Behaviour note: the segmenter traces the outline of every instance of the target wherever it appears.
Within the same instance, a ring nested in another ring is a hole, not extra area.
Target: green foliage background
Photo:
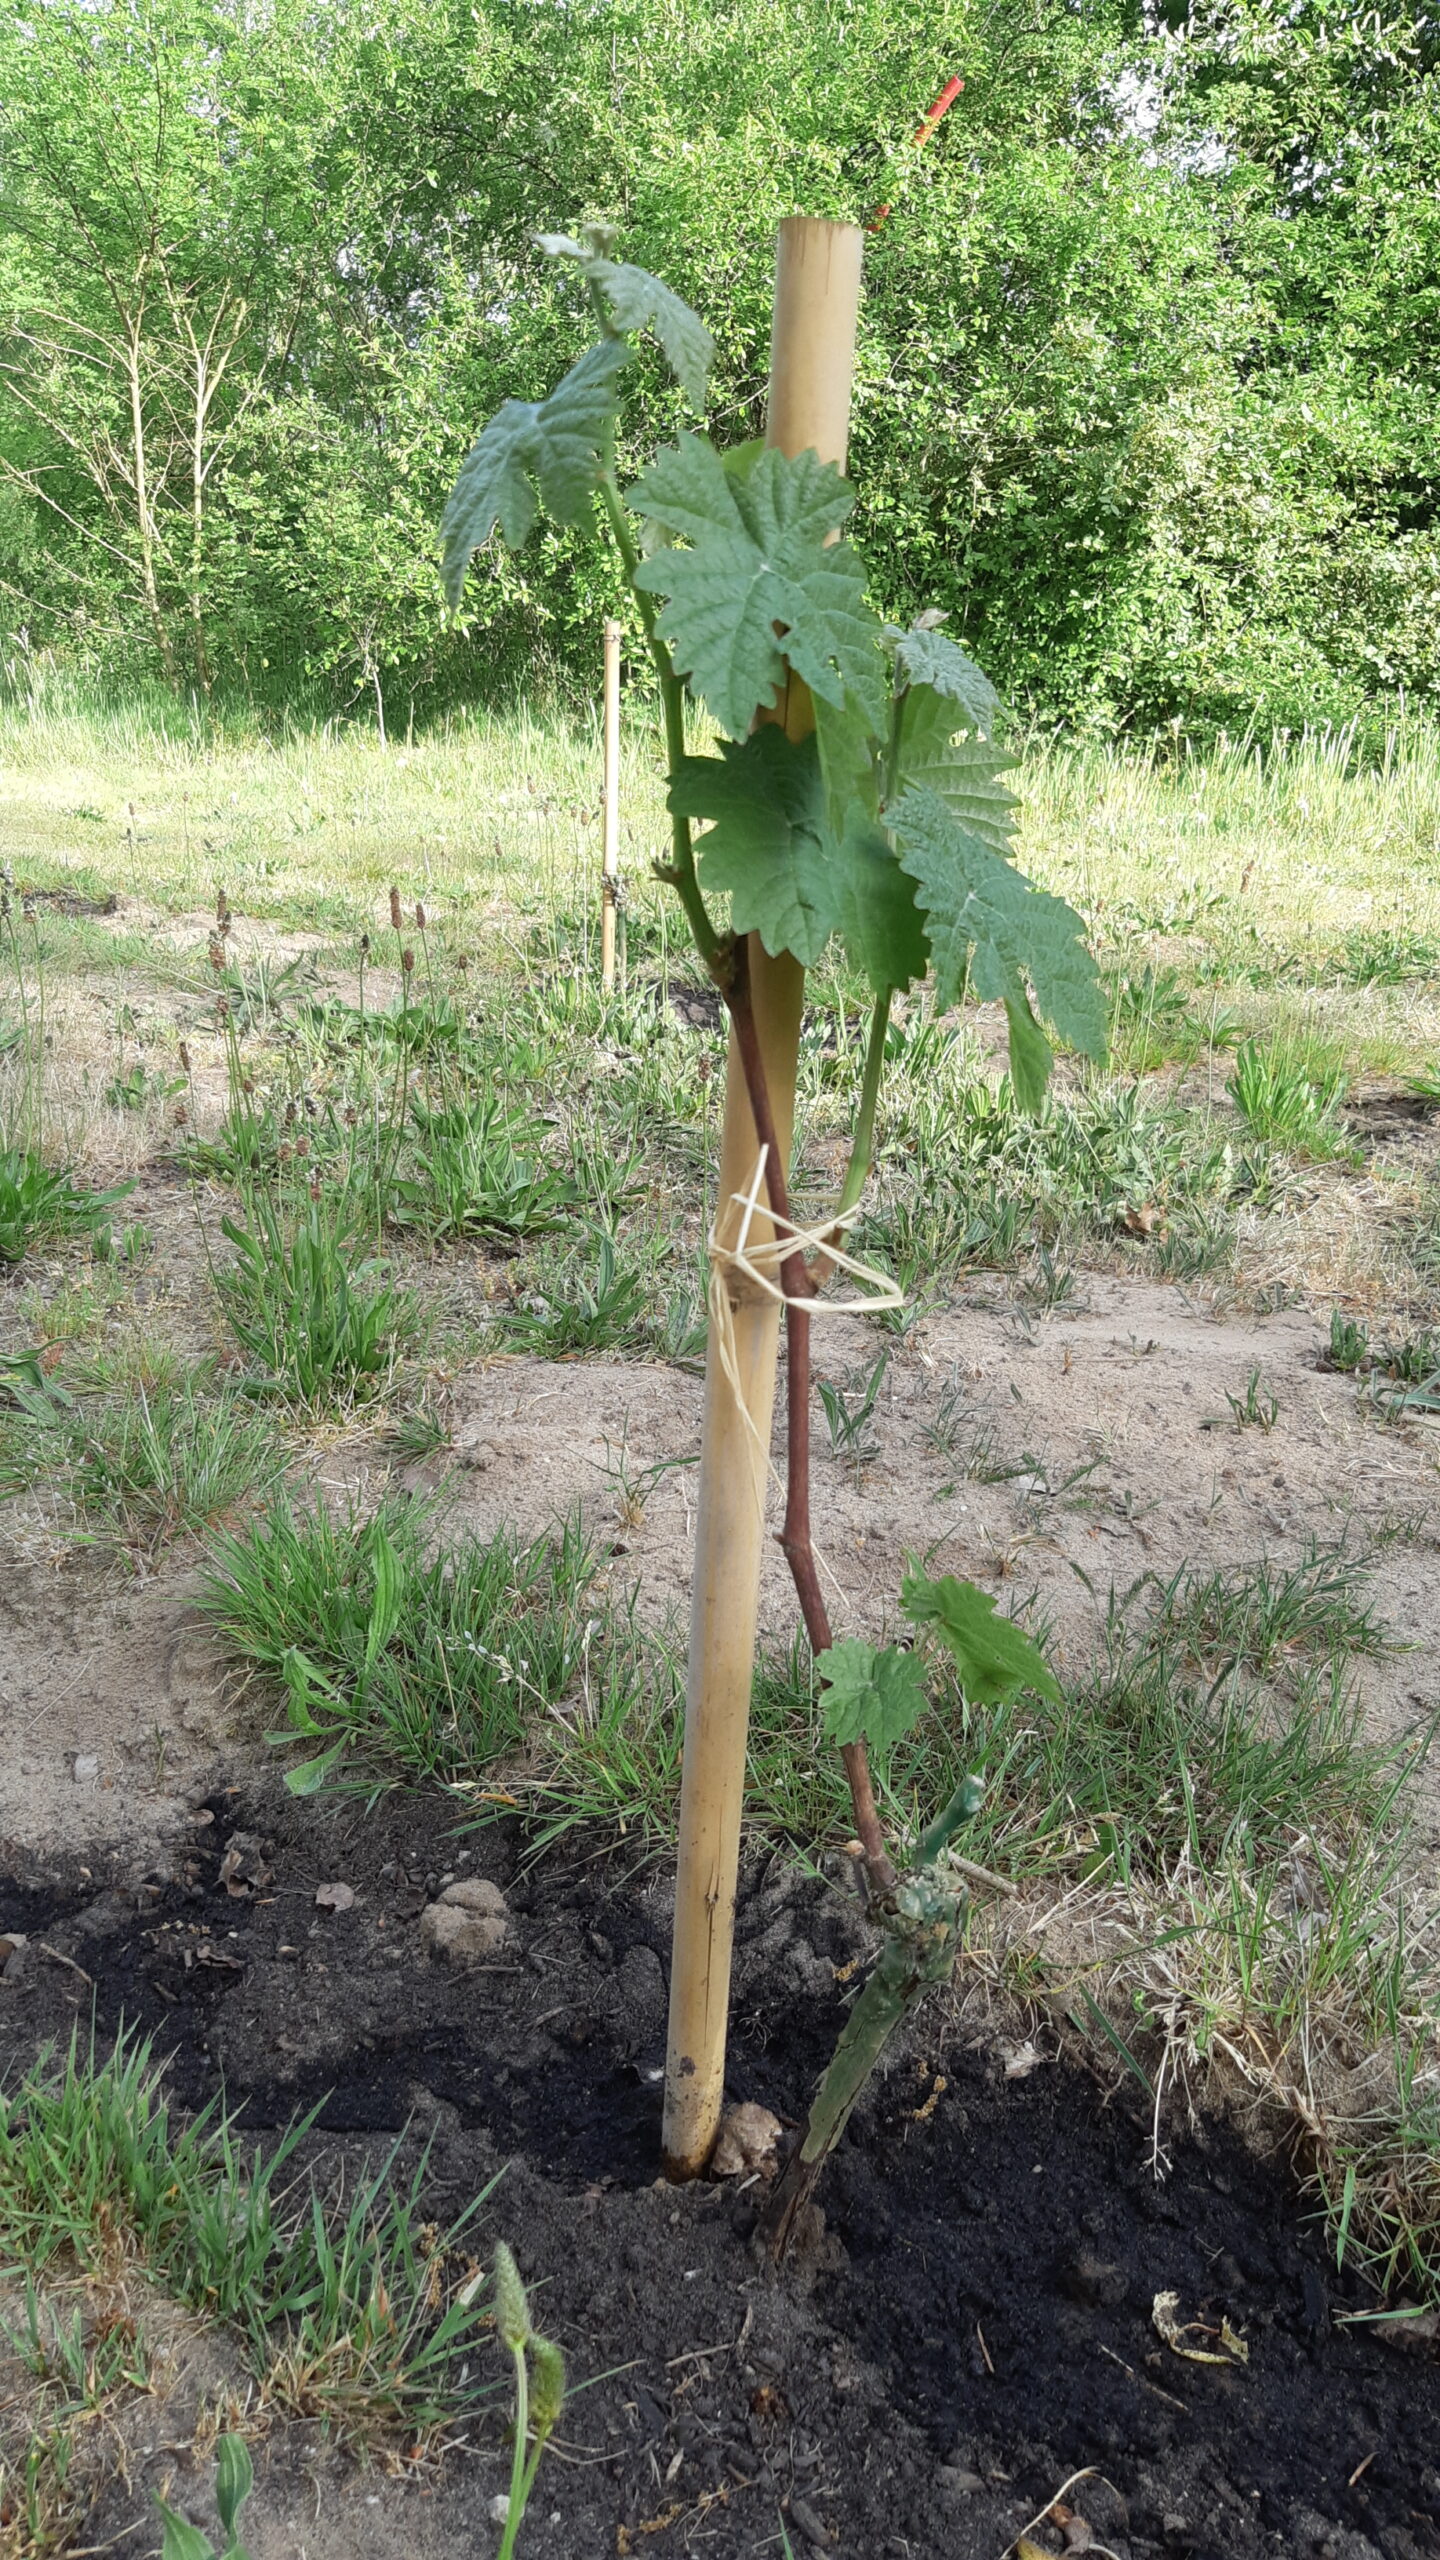
[[[13,679],[33,651],[302,711],[382,702],[391,721],[555,673],[590,680],[615,576],[598,533],[547,530],[518,563],[497,549],[471,573],[461,631],[447,629],[436,563],[437,518],[475,429],[508,396],[539,397],[587,341],[581,296],[529,248],[531,233],[613,215],[627,254],[684,289],[720,341],[711,416],[721,442],[753,435],[762,417],[774,224],[784,213],[896,211],[870,245],[852,457],[859,539],[889,613],[935,602],[1012,699],[1069,724],[1301,726],[1438,690],[1440,145],[1434,23],[1408,4],[1339,19],[1314,0],[1217,0],[1170,24],[1121,0],[614,0],[376,0],[364,10],[306,0],[17,0],[0,27],[0,626]],[[678,397],[644,358],[631,462],[682,421]],[[967,85],[935,145],[908,165],[897,146],[952,69]]]

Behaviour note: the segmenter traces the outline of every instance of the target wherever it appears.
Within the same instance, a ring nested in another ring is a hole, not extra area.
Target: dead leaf
[[[342,1881],[321,1884],[315,1891],[314,1901],[317,1908],[337,1912],[348,1910],[354,1905],[356,1897],[353,1888]]]
[[[1120,1222],[1124,1230],[1133,1235],[1147,1238],[1165,1231],[1165,1213],[1153,1204],[1145,1204],[1138,1207],[1128,1207],[1123,1210]]]
[[[1175,2353],[1186,2360],[1209,2365],[1227,2366],[1249,2363],[1249,2344],[1232,2329],[1227,2319],[1223,2318],[1218,2329],[1198,2321],[1183,2323],[1178,2320],[1179,2294],[1170,2291],[1157,2294],[1152,2301],[1152,2323],[1163,2341]],[[1184,2343],[1191,2335],[1218,2340],[1218,2350]]]
[[[1028,2041],[1016,2046],[1002,2046],[1001,2050],[1005,2056],[1004,2076],[1007,2082],[1027,2078],[1042,2062],[1044,2057],[1033,2043]]]
[[[271,1882],[274,1870],[266,1858],[258,1838],[239,1832],[231,1836],[221,1860],[217,1879],[231,1899],[249,1899]]]
[[[212,1942],[202,1940],[192,1949],[183,1950],[186,1969],[190,1969],[193,1963],[210,1968],[242,1972],[244,1968],[243,1962],[238,1958],[219,1949]]]

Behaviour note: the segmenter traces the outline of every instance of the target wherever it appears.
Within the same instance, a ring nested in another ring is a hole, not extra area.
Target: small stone
[[[488,2505],[487,2513],[490,2521],[503,2527],[509,2521],[510,2501],[508,2494],[502,2492],[493,2496]]]
[[[353,1907],[356,1898],[354,1888],[341,1880],[318,1885],[314,1898],[316,1908],[336,1912],[343,1912]]]
[[[984,2491],[986,2484],[982,2476],[970,2470],[951,2464],[944,2464],[936,2473],[936,2486],[942,2495],[969,2496]]]
[[[77,1784],[93,1784],[98,1781],[100,1770],[99,1756],[92,1753],[80,1753],[75,1756],[72,1768],[73,1781]]]
[[[18,1980],[24,1966],[26,1942],[25,1933],[13,1932],[0,1936],[0,1978]]]
[[[815,2550],[827,2550],[831,2547],[830,2536],[822,2521],[804,2499],[792,2496],[789,2502],[789,2511],[791,2519],[803,2537]]]

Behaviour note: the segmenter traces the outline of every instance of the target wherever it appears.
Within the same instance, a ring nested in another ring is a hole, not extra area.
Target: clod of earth
[[[729,2108],[723,2116],[711,2162],[711,2174],[717,2178],[759,2176],[767,2180],[773,2178],[779,2166],[778,2151],[784,2134],[780,2121],[770,2110],[754,2102],[743,2102]]]
[[[419,1925],[422,1942],[433,1953],[458,1966],[473,1965],[496,1955],[505,1943],[509,1928],[508,1906],[500,1889],[485,1878],[463,1879],[445,1888],[437,1899],[421,1912]]]

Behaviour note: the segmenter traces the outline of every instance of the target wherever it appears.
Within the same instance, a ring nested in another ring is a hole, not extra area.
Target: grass
[[[1225,1671],[1240,1664],[1265,1675],[1299,1658],[1379,1654],[1388,1642],[1364,1594],[1370,1570],[1364,1561],[1343,1547],[1311,1542],[1299,1563],[1286,1567],[1267,1559],[1254,1566],[1207,1571],[1187,1566],[1156,1588],[1156,1637],[1194,1659]]]
[[[38,1489],[76,1514],[76,1536],[108,1539],[150,1558],[178,1538],[214,1527],[245,1498],[274,1483],[284,1459],[271,1422],[231,1389],[218,1389],[202,1375],[103,1397],[74,1396],[54,1377],[47,1377],[33,1357],[0,1369],[0,1499]]]
[[[181,2301],[234,2331],[266,2397],[364,2439],[398,2426],[422,2430],[439,2424],[476,2396],[465,2380],[467,2353],[487,2312],[470,2238],[490,2188],[443,2234],[425,2223],[418,2207],[424,2164],[398,2178],[395,2152],[346,2191],[323,2195],[295,2167],[304,2124],[293,2126],[267,2155],[247,2150],[221,2104],[187,2123],[174,2118],[150,2044],[122,2033],[108,2056],[75,2037],[63,2055],[46,2054],[0,2098],[0,2248],[33,2287],[57,2269],[111,2284],[133,2262]],[[71,2361],[91,2354],[84,2323],[65,2346],[44,2348]],[[122,2349],[104,2349],[118,2380]],[[50,2334],[37,2309],[37,2341]]]
[[[434,1506],[401,1493],[387,1496],[369,1518],[300,1509],[282,1492],[247,1526],[219,1534],[209,1549],[201,1604],[233,1657],[284,1689],[289,1720],[270,1739],[310,1750],[290,1784],[310,1786],[345,1772],[358,1784],[422,1777],[449,1783],[475,1777],[523,1739],[534,1716],[568,1693],[584,1661],[593,1558],[575,1522],[539,1539],[440,1537]]]
[[[367,1242],[346,1227],[316,1201],[292,1218],[264,1191],[251,1192],[245,1223],[226,1214],[220,1224],[236,1258],[215,1275],[220,1307],[235,1341],[252,1365],[249,1392],[270,1395],[312,1414],[321,1414],[378,1395],[390,1384],[402,1345],[414,1335],[418,1313],[412,1295],[392,1285]]]

